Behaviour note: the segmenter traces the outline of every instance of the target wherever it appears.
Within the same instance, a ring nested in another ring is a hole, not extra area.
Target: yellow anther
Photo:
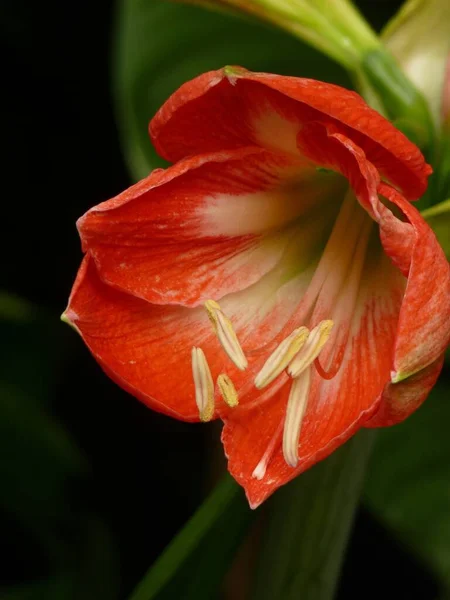
[[[202,348],[192,347],[192,369],[195,388],[195,394],[196,402],[199,412],[200,421],[206,422],[212,419],[214,412],[214,385],[210,369]]]
[[[308,339],[309,331],[306,327],[301,327],[294,330],[287,338],[283,340],[275,350],[269,357],[260,371],[255,378],[254,383],[257,388],[261,389],[269,384],[286,368],[303,346]]]
[[[238,406],[239,402],[237,392],[233,383],[229,376],[223,373],[218,376],[217,380],[217,384],[219,388],[221,394],[226,404],[231,408]]]
[[[330,336],[333,325],[333,320],[323,320],[316,327],[312,329],[307,341],[301,350],[290,363],[287,370],[289,375],[294,378],[297,378],[317,357]]]
[[[219,304],[213,300],[207,300],[204,305],[215,332],[225,352],[230,359],[240,370],[244,370],[248,366],[248,362],[241,347],[231,321],[223,312]]]

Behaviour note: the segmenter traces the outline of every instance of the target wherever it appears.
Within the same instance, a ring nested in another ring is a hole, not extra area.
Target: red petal
[[[300,436],[298,468],[293,469],[285,463],[279,443],[262,481],[254,478],[252,474],[284,417],[289,386],[285,385],[275,397],[251,410],[245,406],[234,409],[226,418],[222,438],[229,461],[229,471],[245,489],[251,506],[256,507],[281,485],[286,483],[317,462],[330,454],[356,432],[372,415],[378,408],[385,383],[389,381],[398,315],[404,288],[404,279],[383,253],[379,252],[377,261],[372,253],[366,260],[364,280],[359,291],[358,308],[351,317],[353,336],[347,346],[345,358],[340,371],[334,379],[324,380],[315,373]]]
[[[443,355],[435,361],[435,362],[408,378],[398,383],[391,383],[387,384],[382,396],[382,401],[378,410],[375,414],[364,426],[367,427],[381,427],[393,425],[402,421],[419,407],[427,397],[437,380],[442,368],[444,360]]]
[[[195,337],[203,338],[202,345],[205,350],[217,354],[217,348],[210,349],[213,339],[211,330],[203,311],[172,307],[156,306],[107,286],[100,280],[92,259],[87,254],[81,266],[71,294],[65,316],[78,331],[94,356],[108,375],[123,388],[153,409],[183,420],[194,421],[198,420],[190,362],[190,353]]]
[[[305,153],[313,160],[321,159],[323,163],[342,172],[349,180],[360,202],[379,224],[381,240],[386,253],[401,272],[409,279],[401,308],[392,367],[393,381],[409,376],[437,360],[445,350],[450,340],[450,268],[444,253],[431,229],[416,209],[388,184],[380,183],[378,174],[361,149],[345,136],[317,123],[306,126],[299,136],[299,141]],[[405,217],[405,222],[396,217],[391,210],[379,201],[378,194],[383,195],[400,209]],[[400,407],[393,409],[399,419]],[[411,413],[405,412],[403,419]],[[414,406],[408,402],[408,407]]]
[[[407,377],[437,360],[449,344],[450,336],[450,268],[444,253],[431,229],[416,209],[389,185],[379,182],[378,174],[361,149],[345,136],[319,124],[311,124],[299,134],[299,141],[306,155],[313,160],[321,159],[324,163],[342,172],[349,180],[360,202],[379,224],[381,240],[385,251],[392,261],[407,278],[408,282],[400,314],[392,372],[393,380]],[[397,218],[389,208],[379,201],[378,194],[383,195],[400,209],[406,221]]]
[[[150,132],[156,148],[161,155],[171,161],[196,153],[212,152],[255,144],[274,149],[293,151],[295,136],[305,124],[315,121],[333,125],[363,149],[369,159],[385,178],[401,189],[407,198],[416,199],[425,192],[427,178],[431,171],[417,147],[381,115],[369,107],[359,95],[338,86],[313,80],[249,72],[237,67],[206,73],[180,87],[162,107],[150,124]]]
[[[449,344],[450,338],[450,266],[433,232],[418,211],[397,192],[385,184],[380,184],[379,193],[387,198],[401,210],[411,225],[409,243],[390,235],[382,242],[392,258],[403,254],[402,262],[406,263],[404,255],[405,248],[410,251],[407,255],[409,262],[408,282],[400,314],[393,368],[393,379],[408,377],[439,359]],[[383,232],[383,219],[380,224]],[[404,417],[408,416],[409,412],[405,412]]]
[[[339,197],[339,184],[332,178],[322,177],[322,182],[314,167],[299,158],[273,154],[257,148],[248,149],[189,158],[164,171],[156,171],[118,196],[92,209],[79,220],[78,225],[84,249],[89,251],[95,261],[104,282],[151,302],[195,306],[210,298],[217,298],[252,285],[277,264],[291,234],[287,229],[280,233],[280,229],[337,190]]]
[[[248,402],[261,393],[250,383],[267,357],[267,351],[254,351],[272,340],[290,317],[307,283],[302,275],[289,281],[280,288],[278,272],[270,274],[248,290],[227,296],[220,304],[232,322],[245,350],[249,349],[249,367],[244,373],[234,367],[221,348],[204,309],[165,305],[156,305],[113,288],[102,281],[89,252],[83,261],[73,287],[65,317],[78,331],[94,356],[108,375],[124,389],[155,410],[183,420],[198,421],[191,367],[191,348],[199,345],[205,353],[215,381],[219,373],[228,373],[238,388],[241,402]],[[216,389],[216,409],[224,415],[229,411]]]

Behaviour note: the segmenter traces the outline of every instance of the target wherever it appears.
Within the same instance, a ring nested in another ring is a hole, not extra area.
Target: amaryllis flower
[[[252,508],[260,504],[271,492],[335,450],[362,426],[385,426],[401,421],[421,404],[436,380],[450,335],[450,276],[448,263],[430,228],[410,202],[424,194],[430,169],[419,150],[354,92],[313,80],[252,73],[238,67],[207,73],[182,86],[162,107],[150,124],[151,137],[160,155],[175,164],[165,170],[159,169],[118,196],[89,210],[77,223],[85,254],[64,317],[77,329],[97,361],[114,381],[153,409],[190,422],[220,417],[224,422],[222,438],[231,474],[244,486]]]

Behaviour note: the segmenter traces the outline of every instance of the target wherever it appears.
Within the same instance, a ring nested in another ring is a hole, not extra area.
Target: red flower
[[[153,141],[161,156],[176,164],[163,171],[159,169],[118,196],[89,210],[78,222],[85,255],[64,317],[74,325],[99,363],[115,382],[157,411],[188,421],[221,417],[225,423],[222,437],[232,476],[244,487],[252,507],[259,505],[274,490],[332,452],[362,426],[385,426],[401,421],[421,404],[436,380],[450,335],[450,268],[434,235],[410,201],[423,195],[430,170],[418,149],[355,93],[318,81],[247,72],[239,67],[205,74],[182,86],[160,110],[149,126]]]

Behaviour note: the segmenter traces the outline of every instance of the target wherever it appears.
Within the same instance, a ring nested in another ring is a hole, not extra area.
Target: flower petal
[[[199,421],[196,405],[190,358],[190,353],[195,340],[201,340],[202,348],[207,351],[210,347],[213,338],[211,330],[198,310],[153,305],[133,296],[116,290],[100,281],[93,259],[87,254],[83,261],[74,284],[67,308],[63,316],[80,334],[87,346],[105,371],[116,383],[153,409],[183,420]]]
[[[245,386],[247,381],[251,382],[266,358],[265,352],[258,352],[259,348],[275,338],[276,334],[290,317],[311,276],[309,270],[290,279],[280,288],[279,279],[285,273],[283,264],[247,290],[226,296],[220,305],[230,319],[241,341],[245,342],[244,351],[250,350],[251,366],[244,372],[240,371],[223,352],[205,309],[153,304],[104,284],[89,252],[84,258],[73,287],[68,306],[63,316],[79,333],[90,350],[105,371],[117,384],[155,410],[183,420],[194,421],[199,420],[191,363],[192,346],[200,347],[204,352],[215,382],[219,374],[228,374],[237,387],[241,402],[247,403],[260,393],[253,385]],[[227,414],[230,410],[217,388],[215,394],[216,413]]]
[[[305,124],[315,121],[333,125],[363,149],[369,159],[385,178],[401,189],[407,198],[416,199],[425,192],[427,178],[431,171],[418,148],[381,115],[369,107],[358,94],[335,85],[312,80],[251,72],[239,67],[228,67],[222,70],[206,73],[185,84],[170,97],[150,123],[150,132],[156,149],[166,160],[175,161],[191,154],[237,148],[253,144],[286,152],[296,153],[295,138]]]
[[[440,358],[450,342],[450,266],[432,230],[417,210],[410,204],[395,190],[385,184],[380,184],[379,192],[399,208],[410,223],[409,267],[408,282],[400,314],[394,358],[392,380],[396,382],[411,376]],[[404,251],[406,245],[390,237],[389,254],[393,256]],[[406,411],[404,418],[410,413]],[[383,222],[380,223],[383,231]]]
[[[289,224],[310,211],[319,211],[324,202],[337,203],[341,198],[344,181],[319,173],[309,162],[297,157],[278,155],[256,148],[247,149],[189,158],[164,171],[156,171],[118,196],[88,211],[78,222],[84,249],[92,254],[104,282],[154,303],[196,306],[211,298],[217,298],[252,285],[277,264],[292,235]]]
[[[434,386],[437,380],[442,368],[444,360],[444,356],[440,356],[435,362],[408,378],[398,383],[388,383],[383,393],[381,402],[377,411],[374,415],[368,422],[363,425],[366,427],[380,427],[391,426],[404,420],[408,415],[413,413],[424,401]]]
[[[251,409],[241,405],[225,416],[222,439],[229,462],[229,471],[245,489],[251,506],[255,508],[279,487],[327,456],[350,437],[377,411],[385,385],[389,381],[398,317],[404,289],[405,279],[381,251],[378,245],[378,252],[370,252],[366,259],[364,270],[365,275],[358,294],[358,309],[349,316],[351,333],[340,371],[333,379],[323,380],[314,369],[310,394],[300,434],[298,467],[294,468],[287,466],[282,454],[280,424],[284,419],[290,384],[285,384],[277,395]],[[260,480],[252,475],[271,442],[275,448],[264,475]],[[280,439],[274,444],[274,436]],[[328,358],[332,357],[332,346]]]
[[[408,281],[400,313],[391,377],[393,382],[397,382],[428,366],[439,358],[448,345],[450,338],[450,268],[444,253],[431,229],[417,210],[402,195],[389,185],[380,182],[378,174],[361,149],[345,136],[319,124],[315,123],[305,127],[298,139],[308,156],[342,172],[349,180],[358,199],[380,227],[380,238],[386,253],[399,270],[407,277]],[[403,219],[398,217],[378,199],[381,194],[401,211]],[[400,407],[392,409],[399,419]],[[405,403],[404,407],[413,407],[412,403]],[[411,413],[405,412],[403,419]]]

